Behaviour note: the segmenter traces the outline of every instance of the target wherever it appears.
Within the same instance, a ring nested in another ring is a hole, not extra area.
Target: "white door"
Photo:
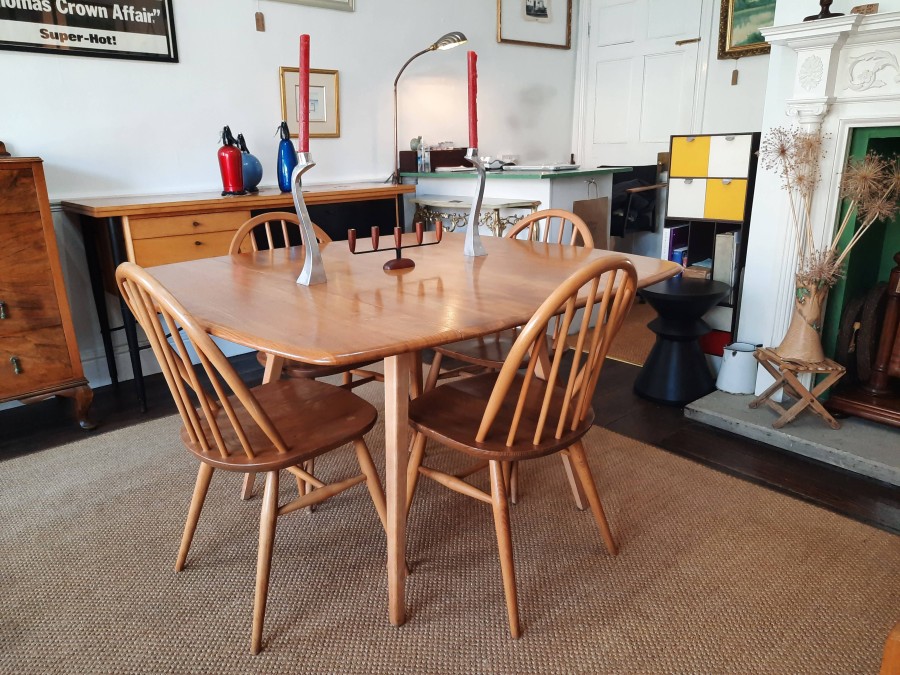
[[[657,153],[668,149],[671,134],[692,133],[699,52],[710,47],[700,42],[702,0],[585,0],[589,26],[582,26],[582,35],[588,45],[580,54],[583,85],[577,108],[581,111],[580,146],[579,162],[584,166],[655,164]]]

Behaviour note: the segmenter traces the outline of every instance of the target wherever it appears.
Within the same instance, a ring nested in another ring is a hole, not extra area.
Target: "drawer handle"
[[[684,183],[689,185],[693,183],[694,179],[690,178],[686,178],[688,179],[684,179]]]
[[[722,179],[722,184],[725,185],[729,185],[732,183],[732,179],[724,178],[726,179]]]
[[[195,246],[200,246],[204,243],[203,242],[198,240],[194,242]]]
[[[22,372],[21,364],[19,358],[13,355],[10,359],[11,364],[12,364],[15,375],[20,375]]]
[[[725,138],[726,141],[733,141],[735,140],[735,136],[733,135],[729,135],[725,136]]]
[[[197,221],[193,221],[192,224],[193,227],[200,227],[201,225],[201,223]]]
[[[8,318],[7,311],[7,306],[5,302],[1,301],[0,302],[0,320],[6,319]]]

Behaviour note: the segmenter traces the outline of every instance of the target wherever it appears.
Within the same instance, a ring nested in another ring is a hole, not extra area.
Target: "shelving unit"
[[[757,165],[760,134],[755,132],[738,134],[684,135],[671,137],[670,148],[671,163],[665,228],[661,257],[692,266],[709,264],[712,278],[732,285],[732,293],[705,318],[714,328],[736,334],[741,273],[744,267]],[[679,260],[683,255],[687,263]]]

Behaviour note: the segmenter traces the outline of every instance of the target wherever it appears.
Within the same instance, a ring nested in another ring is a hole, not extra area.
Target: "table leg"
[[[97,222],[82,215],[80,220],[91,287],[96,310],[110,378],[113,385],[118,385],[118,376],[105,297],[105,292],[98,252],[97,235],[95,229]]]
[[[125,303],[124,299],[120,297],[120,304],[124,326],[137,394],[142,412],[147,412],[146,398],[136,326],[136,320]],[[127,261],[127,257],[123,249],[122,232],[117,218],[109,217],[107,223],[113,260],[115,266]]]
[[[409,377],[414,357],[410,352],[385,358],[384,362],[386,457],[387,541],[389,608],[390,623],[396,626],[402,625],[406,618],[405,594],[406,568],[406,479],[408,430]]]

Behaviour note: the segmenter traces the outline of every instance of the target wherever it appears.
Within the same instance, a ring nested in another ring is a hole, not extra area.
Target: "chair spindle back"
[[[571,212],[561,209],[546,209],[529,214],[515,224],[506,234],[506,238],[514,238],[524,230],[529,229],[529,239],[546,243],[553,243],[571,245],[580,245],[589,248],[594,248],[594,242],[589,228],[583,219]]]
[[[621,256],[608,256],[592,262],[568,278],[547,299],[523,328],[501,369],[485,410],[476,440],[482,443],[492,429],[504,400],[516,400],[515,412],[506,435],[506,446],[515,444],[526,401],[541,397],[539,416],[532,440],[533,445],[539,445],[551,434],[558,440],[566,430],[574,430],[586,419],[605,357],[634,300],[637,281],[636,272],[631,262]],[[579,306],[584,306],[584,319],[574,337],[568,334]],[[574,350],[571,367],[563,368],[562,359],[567,350],[566,340],[574,338]],[[540,379],[535,372],[538,362],[548,362],[547,355],[552,355],[548,372]],[[557,316],[559,327],[548,340],[547,330],[549,322]],[[598,304],[597,320],[593,328],[587,319]],[[517,377],[520,366],[527,359],[524,377]]]
[[[298,215],[290,212],[269,212],[254,217],[247,221],[236,231],[229,248],[229,254],[236,254],[246,250],[260,251],[261,240],[265,245],[262,250],[270,250],[303,244]],[[318,226],[313,223],[313,229],[319,243],[327,243],[333,240]]]
[[[129,308],[145,332],[178,408],[190,440],[206,453],[218,452],[224,459],[241,450],[251,460],[256,455],[244,427],[247,422],[257,425],[279,453],[287,452],[288,448],[274,424],[207,332],[201,328],[181,304],[147,271],[135,264],[126,262],[117,267],[116,276],[119,289]],[[200,367],[211,385],[212,392],[205,388],[191,360],[191,356],[184,339],[185,334],[196,352]],[[235,395],[230,399],[226,387]],[[197,407],[191,397],[192,392],[197,401]]]

